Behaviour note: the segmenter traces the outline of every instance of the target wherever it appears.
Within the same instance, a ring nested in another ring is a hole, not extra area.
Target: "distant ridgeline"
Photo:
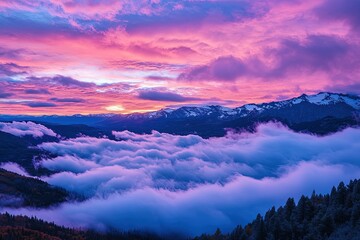
[[[351,182],[346,186],[342,181],[337,188],[333,187],[330,194],[320,195],[313,193],[311,197],[302,196],[296,205],[294,198],[289,198],[284,206],[278,208],[277,210],[273,207],[266,213],[264,218],[260,215],[252,222],[243,227],[238,225],[230,234],[222,234],[219,229],[212,235],[203,234],[193,240],[265,240],[279,239],[283,240],[306,239],[311,240],[331,239],[354,240],[359,239],[360,233],[360,180],[349,181]],[[0,239],[10,239],[14,240],[21,239],[94,239],[98,240],[105,239],[145,239],[149,240],[154,239],[181,239],[181,237],[161,237],[155,234],[140,232],[122,232],[112,231],[103,234],[92,231],[78,230],[61,227],[38,219],[21,216],[12,216],[5,213],[0,215]]]
[[[145,113],[121,114],[101,114],[64,116],[50,115],[51,116],[0,115],[0,121],[22,121],[26,120],[40,123],[52,129],[64,137],[72,137],[78,133],[82,133],[91,136],[111,135],[111,130],[128,130],[137,133],[148,133],[154,130],[178,135],[195,134],[205,137],[222,136],[226,134],[227,129],[231,129],[253,131],[258,123],[273,121],[277,121],[282,123],[292,129],[299,132],[308,132],[323,135],[341,130],[349,126],[360,126],[360,96],[322,92],[315,95],[302,95],[298,97],[287,100],[260,104],[249,104],[235,108],[229,108],[221,106],[185,106],[175,109],[171,108],[163,109],[158,111]]]

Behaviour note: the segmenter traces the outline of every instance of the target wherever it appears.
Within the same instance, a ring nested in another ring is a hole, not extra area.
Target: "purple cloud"
[[[87,82],[83,82],[70,77],[59,75],[52,77],[28,77],[27,80],[37,82],[42,82],[47,83],[56,84],[68,87],[75,87],[88,88],[96,86],[96,84]]]
[[[312,73],[318,71],[326,72],[335,78],[340,78],[339,73],[342,75],[350,73],[356,78],[357,67],[360,63],[356,56],[360,51],[360,46],[348,43],[346,40],[336,36],[320,35],[309,35],[305,40],[301,41],[298,39],[284,39],[278,48],[267,49],[265,53],[267,57],[274,60],[271,64],[265,63],[259,55],[246,59],[240,59],[233,56],[226,56],[217,58],[206,65],[193,67],[179,75],[178,80],[201,81],[215,80],[216,81],[235,81],[242,77],[246,77],[267,79],[279,79],[293,74],[306,73]]]
[[[360,83],[353,83],[355,84],[341,85],[337,85],[329,87],[329,90],[334,91],[338,91],[350,94],[360,94]]]
[[[353,60],[348,58],[348,54],[352,47],[343,39],[334,36],[318,35],[312,35],[307,37],[306,41],[302,43],[302,42],[293,39],[283,40],[280,48],[268,50],[269,55],[275,58],[276,60],[275,66],[263,73],[263,77],[279,77],[296,72],[303,71],[309,72],[320,71],[328,71],[330,72],[336,69],[344,69],[349,67],[344,64],[351,64]],[[347,59],[346,63],[343,62]]]
[[[26,74],[27,72],[25,70],[27,67],[20,66],[14,63],[3,63],[5,64],[0,64],[0,76],[13,76],[21,74]]]
[[[136,61],[134,60],[119,60],[117,61],[113,61],[112,64],[117,67],[131,69],[139,69],[154,71],[164,70],[165,69],[171,71],[180,69],[185,65],[179,64],[175,64],[159,62]],[[151,75],[150,78],[151,80]]]
[[[248,1],[169,1],[159,1],[159,4],[153,14],[123,15],[119,15],[117,19],[127,21],[126,30],[131,33],[144,32],[155,32],[163,30],[178,29],[180,28],[186,31],[195,31],[207,24],[214,26],[230,22],[236,22],[241,20],[253,18],[256,16],[262,15],[266,10],[262,8],[260,11],[260,6],[255,7]]]
[[[3,57],[14,59],[18,58],[24,51],[23,49],[8,49],[1,47],[0,48],[0,56]]]
[[[69,86],[84,87],[84,88],[96,86],[94,85],[96,84],[92,83],[84,82],[74,79],[73,78],[59,75],[50,79],[50,81],[55,83],[60,84],[64,86]]]
[[[213,80],[228,81],[232,81],[236,80],[239,76],[250,74],[247,68],[247,64],[240,59],[236,58],[233,56],[223,56],[225,57],[220,57],[211,62],[207,65],[200,66],[192,68],[187,72],[180,74],[178,78],[180,80],[188,80],[190,81],[195,80],[202,81]]]
[[[69,103],[78,103],[85,102],[85,100],[80,98],[50,98],[49,100],[56,102]]]
[[[34,108],[49,107],[56,107],[57,105],[53,103],[45,102],[39,102],[34,101],[30,102],[25,102],[24,105]]]
[[[360,31],[360,14],[359,16],[360,8],[360,2],[357,0],[348,0],[344,1],[340,0],[325,0],[320,7],[316,8],[315,12],[317,13],[320,18],[327,20],[345,21],[356,31]]]
[[[50,94],[50,93],[47,89],[41,88],[37,89],[26,89],[24,92],[27,94]]]
[[[143,91],[139,92],[138,98],[140,99],[156,101],[164,101],[179,102],[183,102],[190,101],[199,100],[199,98],[187,97],[185,97],[179,94],[175,93],[162,91],[146,90],[147,91]]]
[[[57,16],[52,16],[49,14],[43,15],[43,19],[39,19],[37,13],[32,11],[26,12],[26,14],[22,11],[17,13],[16,12],[9,12],[9,14],[2,14],[0,17],[0,35],[8,36],[10,34],[17,37],[32,38],[38,38],[41,36],[52,36],[60,33],[60,31],[62,35],[73,37],[84,36],[85,34],[84,32],[80,31],[69,23],[66,19],[61,19]]]
[[[162,81],[171,80],[175,80],[172,78],[163,76],[151,75],[149,76],[147,76],[146,79],[151,80],[157,80]]]
[[[7,92],[3,92],[1,89],[0,91],[0,98],[7,98],[13,96],[14,94]]]

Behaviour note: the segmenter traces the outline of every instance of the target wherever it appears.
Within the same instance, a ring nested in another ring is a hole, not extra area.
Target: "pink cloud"
[[[221,1],[194,1],[181,3],[183,8],[175,9],[173,3],[145,1],[137,6],[129,2],[123,2],[120,9],[109,1],[56,1],[59,11],[55,13],[51,4],[35,9],[36,3],[17,1],[3,9],[7,14],[16,9],[27,11],[30,16],[35,16],[42,11],[49,11],[48,21],[39,21],[36,17],[24,21],[21,17],[3,15],[5,25],[0,28],[1,42],[0,59],[2,64],[11,63],[21,66],[29,66],[23,72],[32,76],[50,78],[59,75],[78,80],[84,84],[93,83],[98,85],[87,89],[54,86],[50,89],[55,98],[70,98],[74,96],[87,100],[87,104],[76,104],[74,109],[65,109],[61,107],[46,108],[48,112],[65,114],[70,113],[97,113],[106,111],[106,106],[125,105],[125,112],[148,111],[166,107],[170,102],[160,101],[155,103],[136,98],[140,90],[151,88],[162,88],[169,92],[200,99],[214,98],[235,104],[241,102],[261,102],[275,100],[278,95],[294,96],[300,94],[331,90],[347,91],[351,86],[355,86],[360,75],[357,57],[360,48],[356,37],[349,37],[354,31],[354,18],[342,21],[344,14],[335,18],[328,18],[326,12],[331,10],[328,1],[274,2],[241,4]],[[0,111],[18,113],[41,114],[42,109],[33,109],[23,105],[10,108],[8,104],[0,102]],[[29,100],[29,96],[20,95],[19,88],[39,84],[41,80],[30,83],[24,82],[5,94],[12,94],[14,100]],[[11,75],[8,70],[2,77],[23,80],[26,76]],[[349,11],[349,3],[343,5],[339,2],[339,8],[344,12]],[[30,100],[38,102],[44,102],[45,98],[38,96]],[[145,13],[140,12],[140,8],[152,10]],[[133,18],[127,19],[128,13],[134,14]],[[193,81],[173,81],[187,78]],[[131,87],[120,90],[122,84]],[[238,8],[230,8],[234,3]],[[23,9],[20,5],[33,10]],[[99,84],[110,84],[105,87]],[[82,13],[84,20],[80,21]],[[99,16],[94,15],[98,10]]]

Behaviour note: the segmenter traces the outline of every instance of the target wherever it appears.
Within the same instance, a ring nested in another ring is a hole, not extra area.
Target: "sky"
[[[127,113],[152,111],[168,107],[211,104],[234,107],[249,103],[258,103],[284,99],[324,91],[360,94],[360,0],[354,0],[236,0],[141,0],[137,1],[95,0],[0,0],[0,114],[56,114]]]

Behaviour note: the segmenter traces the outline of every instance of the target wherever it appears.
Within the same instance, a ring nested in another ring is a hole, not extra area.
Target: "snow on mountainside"
[[[287,100],[267,103],[255,104],[248,104],[235,108],[230,108],[217,105],[203,106],[185,106],[178,108],[167,108],[152,112],[142,113],[135,113],[123,115],[109,114],[101,114],[87,115],[94,117],[112,117],[120,116],[127,119],[142,119],[146,118],[153,119],[164,117],[179,118],[186,118],[206,116],[216,115],[220,118],[232,117],[233,116],[245,117],[255,112],[260,113],[265,110],[280,109],[293,106],[305,102],[317,105],[328,105],[342,103],[350,106],[355,110],[360,110],[360,97],[352,95],[323,92],[313,95],[308,95],[304,94],[298,97]],[[81,117],[86,115],[77,115]]]
[[[232,109],[230,108],[219,106],[211,106],[189,107],[185,106],[177,109],[164,109],[157,111],[143,114],[142,118],[143,117],[148,118],[171,117],[175,118],[198,117],[205,116],[216,115],[220,118],[224,118],[234,116],[245,117],[255,113],[260,113],[266,110],[279,110],[283,108],[291,107],[303,103],[307,103],[321,106],[339,104],[343,103],[349,106],[355,110],[360,110],[360,97],[351,95],[322,92],[314,95],[308,95],[304,94],[299,97],[286,100],[282,101],[258,104],[247,104],[243,106]],[[131,114],[128,117],[136,116]]]
[[[302,95],[296,98],[282,101],[258,104],[247,104],[243,106],[235,108],[229,108],[221,106],[185,106],[175,109],[168,108],[153,112],[143,113],[137,113],[125,115],[118,115],[104,120],[98,125],[116,131],[127,130],[138,133],[147,133],[153,130],[174,134],[184,135],[189,134],[196,134],[205,137],[224,136],[229,128],[241,131],[254,131],[258,124],[273,121],[280,122],[295,131],[306,132],[323,135],[338,131],[350,126],[360,126],[360,97],[351,95],[328,93],[321,93],[314,95]]]
[[[302,102],[307,102],[318,105],[327,105],[339,103],[344,103],[358,110],[360,109],[360,98],[357,96],[341,94],[329,93],[324,92],[314,95],[307,95],[303,94],[302,96],[288,100],[278,102],[279,106],[282,106],[290,104],[298,104]]]
[[[43,120],[47,122],[76,123],[92,124],[107,119],[121,119],[136,120],[147,119],[170,118],[176,119],[181,118],[214,117],[219,119],[238,118],[256,115],[273,110],[280,110],[297,106],[298,105],[306,103],[315,106],[329,106],[339,104],[344,104],[355,111],[360,111],[360,97],[353,95],[322,92],[314,95],[308,95],[304,94],[298,97],[287,100],[267,103],[255,104],[248,104],[234,108],[230,108],[216,105],[204,106],[185,106],[178,108],[167,108],[152,112],[125,114],[115,114],[111,113],[101,114],[88,114],[90,115],[77,114],[70,116],[49,115],[39,116],[33,116],[19,115],[15,116],[7,115],[0,115],[0,120]]]
[[[358,110],[360,109],[360,97],[351,95],[339,94],[323,92],[315,95],[308,95],[304,94],[299,97],[294,98],[287,100],[262,104],[254,105],[259,107],[259,109],[280,108],[282,108],[288,106],[299,104],[303,102],[307,102],[312,104],[321,105],[327,105],[339,103],[344,103]]]
[[[178,108],[167,108],[152,112],[143,113],[121,114],[97,114],[89,115],[55,116],[22,116],[0,115],[0,121],[33,121],[44,125],[54,130],[62,136],[72,137],[79,133],[91,136],[102,136],[107,134],[114,130],[119,131],[126,130],[138,133],[148,133],[154,130],[178,135],[195,134],[205,137],[224,136],[228,129],[235,129],[240,130],[253,131],[257,124],[272,121],[280,122],[295,131],[300,131],[313,133],[322,135],[338,131],[347,127],[352,126],[360,127],[360,97],[351,95],[330,93],[321,93],[314,95],[302,95],[298,97],[287,100],[258,104],[248,104],[235,108],[229,108],[221,106],[185,106]]]

